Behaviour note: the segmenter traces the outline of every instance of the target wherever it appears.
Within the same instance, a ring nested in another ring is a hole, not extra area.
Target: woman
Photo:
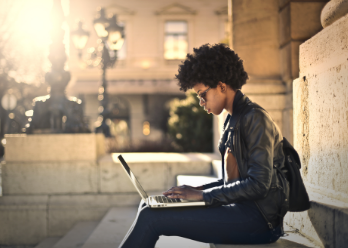
[[[287,183],[279,176],[274,168],[276,166],[282,170],[284,165],[284,155],[282,149],[282,136],[278,128],[265,110],[250,101],[240,90],[248,78],[243,66],[242,60],[231,50],[223,44],[210,45],[206,44],[195,50],[193,54],[188,54],[186,59],[179,67],[179,71],[176,77],[179,82],[180,90],[194,89],[200,100],[200,105],[209,113],[218,115],[225,109],[229,114],[225,122],[225,129],[220,140],[219,148],[222,158],[223,178],[215,182],[198,187],[184,186],[174,187],[163,193],[166,197],[193,200],[204,200],[207,207],[166,208],[152,209],[141,203],[134,223],[120,247],[154,247],[160,235],[179,236],[207,243],[234,244],[258,244],[275,242],[282,234],[282,220],[287,210],[285,202],[287,198]]]

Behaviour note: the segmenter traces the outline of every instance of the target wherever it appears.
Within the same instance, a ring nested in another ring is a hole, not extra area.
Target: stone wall
[[[306,181],[321,192],[326,194],[339,200],[344,200],[348,202],[348,173],[347,169],[348,159],[347,153],[348,149],[348,87],[347,83],[348,79],[348,36],[346,30],[348,23],[348,15],[331,25],[301,46],[300,55],[300,63],[301,69],[300,78],[294,82],[294,117],[295,121],[294,125],[295,145],[300,152],[303,165],[303,176]]]
[[[340,18],[300,46],[300,77],[294,81],[293,97],[294,105],[294,145],[299,153],[302,164],[301,172],[311,200],[311,207],[308,211],[300,213],[288,213],[285,220],[289,224],[297,229],[303,234],[314,240],[322,247],[345,247],[348,241],[347,235],[348,211],[348,172],[347,168],[348,160],[348,97],[348,88],[347,84],[348,78],[348,37],[347,33],[348,21],[348,14]],[[346,1],[331,1],[341,3]]]
[[[118,154],[104,154],[104,136],[100,134],[48,134],[46,135],[7,135],[6,140],[6,159],[2,167],[2,179],[3,195],[0,199],[0,245],[35,245],[46,237],[62,236],[78,222],[83,221],[99,221],[111,207],[120,206],[135,206],[140,202],[140,197],[126,175],[117,158]],[[209,175],[211,171],[211,161],[219,157],[214,154],[204,154],[148,153],[124,153],[123,155],[139,181],[149,194],[158,194],[175,185],[177,175]]]

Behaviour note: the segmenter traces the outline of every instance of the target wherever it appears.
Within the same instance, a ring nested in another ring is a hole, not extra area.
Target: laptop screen
[[[142,187],[139,182],[136,178],[135,176],[130,169],[128,165],[123,158],[122,155],[119,155],[118,158],[126,172],[130,179],[133,184],[145,202],[148,197],[148,196]]]

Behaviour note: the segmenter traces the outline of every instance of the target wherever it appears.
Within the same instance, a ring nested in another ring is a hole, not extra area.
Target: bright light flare
[[[23,81],[29,83],[38,79],[33,75],[34,67],[42,68],[46,71],[48,71],[50,65],[47,58],[49,51],[49,45],[51,42],[50,32],[51,34],[51,15],[53,0],[0,0],[0,33],[5,40],[8,48],[7,50],[6,58],[15,57],[20,63],[19,68],[10,75],[18,81]],[[62,6],[64,14],[67,15],[69,10],[69,0],[62,0]],[[69,37],[64,37],[64,43],[68,45]],[[67,26],[66,23],[63,27],[67,35]]]

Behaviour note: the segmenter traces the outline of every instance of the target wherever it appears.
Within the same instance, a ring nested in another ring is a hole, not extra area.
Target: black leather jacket
[[[231,147],[232,152],[237,161],[239,171],[241,180],[231,184],[226,184],[224,178],[216,182],[204,185],[203,197],[207,206],[217,206],[246,201],[254,201],[267,221],[270,228],[278,226],[287,210],[287,202],[289,191],[288,183],[278,171],[273,167],[277,167],[285,173],[284,165],[283,138],[279,129],[275,124],[268,113],[256,104],[250,101],[250,99],[237,90],[233,104],[233,113],[241,114],[248,105],[253,107],[244,113],[234,129],[234,133],[226,138],[224,132],[220,142],[227,142]],[[222,171],[224,171],[224,151],[220,150],[222,157]],[[225,126],[231,116],[229,115],[225,122]]]

